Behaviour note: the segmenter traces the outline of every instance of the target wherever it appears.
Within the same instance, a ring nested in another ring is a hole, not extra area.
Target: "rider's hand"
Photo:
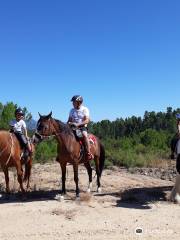
[[[74,122],[69,122],[68,121],[69,125],[76,127],[78,127],[78,123]]]

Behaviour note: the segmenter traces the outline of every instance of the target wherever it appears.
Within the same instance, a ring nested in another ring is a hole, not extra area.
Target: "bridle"
[[[53,134],[45,135],[39,133],[37,129],[34,135],[39,139],[42,141],[46,139],[48,139],[52,137],[56,137],[60,135],[62,133],[57,133]],[[49,132],[53,132],[52,129],[52,125],[51,127],[52,124],[51,119],[53,118],[49,118],[48,121],[48,130]],[[37,127],[38,129],[38,126]]]

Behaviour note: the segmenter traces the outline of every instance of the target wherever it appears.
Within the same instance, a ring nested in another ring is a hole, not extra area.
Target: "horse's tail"
[[[102,144],[101,142],[100,145],[100,152],[99,165],[100,177],[101,175],[104,167],[105,159],[105,150],[103,145]]]
[[[33,158],[33,154],[35,150],[35,146],[31,141],[31,147],[32,153],[28,156],[28,160],[25,165],[25,172],[24,176],[23,181],[27,181],[28,180],[29,181],[31,173],[32,165]]]

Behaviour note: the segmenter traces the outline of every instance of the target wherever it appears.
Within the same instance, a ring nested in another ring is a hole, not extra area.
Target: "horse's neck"
[[[71,147],[71,143],[74,141],[76,141],[75,137],[73,133],[69,127],[65,124],[60,121],[54,120],[53,122],[53,126],[56,132],[56,138],[59,143],[62,147],[63,144],[65,146],[67,150]]]

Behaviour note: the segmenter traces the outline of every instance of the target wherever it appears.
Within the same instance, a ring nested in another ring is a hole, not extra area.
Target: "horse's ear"
[[[43,116],[38,112],[40,118]]]
[[[51,118],[52,116],[52,110],[47,116],[47,118]]]

